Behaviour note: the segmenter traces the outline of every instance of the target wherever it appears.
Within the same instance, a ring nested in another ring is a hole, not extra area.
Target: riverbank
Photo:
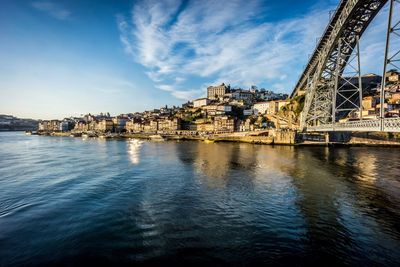
[[[205,135],[197,134],[188,134],[148,133],[115,133],[111,134],[97,133],[58,132],[39,132],[38,135],[47,135],[63,137],[94,137],[108,139],[140,139],[160,141],[166,141],[170,140],[181,141],[201,141],[206,143],[221,142],[228,142],[247,143],[267,145],[280,145],[303,146],[389,146],[400,147],[400,135],[388,133],[348,133],[350,132],[324,134],[308,133],[300,133],[293,131],[287,131],[268,130],[264,131],[226,133],[222,134],[209,134]]]

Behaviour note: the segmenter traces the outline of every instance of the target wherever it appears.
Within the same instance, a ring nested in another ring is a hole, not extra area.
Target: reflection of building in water
[[[377,159],[376,154],[363,150],[365,149],[355,148],[349,149],[347,148],[346,148],[332,150],[331,148],[328,152],[329,154],[328,160],[338,166],[335,170],[338,176],[343,177],[353,177],[366,182],[374,182],[376,179],[377,171],[376,167],[377,163]]]
[[[346,180],[338,175],[336,168],[331,168],[335,165],[330,162],[330,149],[318,148],[295,149],[293,165],[289,172],[299,196],[296,204],[304,219],[307,239],[314,241],[310,244],[310,250],[315,251],[319,251],[319,257],[325,258],[334,265],[340,265],[334,255],[330,254],[333,251],[340,251],[345,244],[351,246],[352,242],[346,225],[337,218],[342,218],[341,208],[344,199],[342,195],[347,195]]]
[[[237,176],[229,173],[234,171],[237,175],[239,171],[245,171],[246,174],[254,170],[255,164],[255,155],[253,146],[246,144],[234,144],[220,143],[206,144],[200,142],[192,145],[195,146],[194,164],[196,172],[203,176],[208,186],[217,187],[225,187],[229,183],[236,183],[232,179]],[[240,181],[237,182],[245,183],[247,178],[251,176],[247,175],[246,177],[242,177]]]
[[[387,235],[399,234],[398,227],[399,216],[393,212],[399,210],[400,203],[398,180],[398,163],[394,158],[392,153],[388,153],[387,148],[380,148],[372,149],[368,147],[363,148],[357,147],[347,148],[332,150],[332,161],[335,166],[336,183],[345,183],[345,189],[337,190],[344,198],[340,199],[348,207],[351,202],[352,208],[367,215],[363,220],[363,223],[376,225],[376,232],[382,231],[383,232],[387,231]],[[397,228],[396,232],[392,230]]]
[[[199,143],[193,144],[196,148],[195,167],[196,171],[201,174],[205,174],[207,184],[210,185],[217,186],[215,187],[225,186],[226,182],[226,177],[230,167],[229,164],[232,154],[233,146],[227,146],[223,144],[206,144],[198,142]]]
[[[358,158],[357,159],[356,163],[359,169],[360,173],[360,179],[370,182],[375,182],[377,178],[377,170],[376,172],[377,159],[375,155],[371,153],[360,153],[360,157]]]
[[[288,172],[293,179],[293,183],[299,195],[296,204],[304,218],[307,229],[307,238],[314,241],[309,248],[320,251],[320,255],[327,259],[335,265],[341,265],[331,252],[355,246],[351,231],[356,235],[365,235],[364,228],[355,229],[354,225],[365,223],[371,225],[376,225],[376,232],[384,232],[386,228],[379,225],[390,225],[391,235],[398,224],[398,220],[389,220],[393,217],[393,211],[398,209],[398,197],[391,194],[389,183],[393,174],[398,173],[391,157],[386,156],[388,151],[381,153],[370,148],[324,148],[311,147],[307,148],[297,148],[294,152],[294,159],[292,168],[288,168]],[[363,217],[358,216],[363,213]]]
[[[140,148],[143,142],[143,141],[138,140],[136,139],[132,140],[129,140],[131,141],[127,142],[128,149],[127,150],[129,157],[130,161],[134,164],[138,164],[139,163],[140,155]]]
[[[257,166],[255,176],[255,184],[258,186],[264,186],[268,184],[274,187],[280,186],[287,187],[289,182],[292,182],[288,178],[287,172],[292,168],[293,164],[293,160],[294,148],[290,146],[280,146],[276,147],[264,146],[259,146],[258,149],[253,152],[254,156],[254,161]]]
[[[255,159],[257,163],[258,167],[263,168],[269,169],[273,169],[280,172],[287,172],[288,168],[290,168],[293,164],[292,165],[294,151],[294,147],[288,146],[279,146],[275,147],[267,146],[262,146],[256,151]]]

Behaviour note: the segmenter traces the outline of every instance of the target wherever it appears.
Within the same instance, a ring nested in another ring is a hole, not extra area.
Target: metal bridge
[[[400,69],[397,65],[400,60],[400,47],[391,47],[396,41],[400,41],[400,20],[394,20],[394,14],[400,10],[400,0],[342,0],[330,20],[329,24],[310,58],[293,91],[291,97],[306,93],[304,107],[300,120],[300,128],[307,131],[375,131],[400,132],[400,118],[385,118],[385,105],[379,104],[379,116],[373,119],[362,119],[363,109],[362,103],[363,93],[361,74],[359,42],[363,34],[374,18],[384,7],[388,4],[388,19],[386,37],[386,44],[384,50],[384,61],[379,91],[379,103],[385,103],[386,82],[385,73],[390,68]],[[352,114],[352,120],[342,120]]]

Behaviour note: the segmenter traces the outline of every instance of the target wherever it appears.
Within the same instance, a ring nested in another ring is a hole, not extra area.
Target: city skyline
[[[400,147],[400,0],[229,0],[0,0],[0,267],[45,266],[400,266],[400,163],[397,152]]]
[[[203,96],[207,86],[224,82],[236,86],[247,88],[252,84],[283,93],[290,93],[316,42],[316,38],[322,34],[329,18],[328,13],[336,7],[338,1],[321,1],[315,0],[306,5],[290,1],[292,9],[285,9],[288,2],[268,3],[264,1],[231,1],[229,5],[222,5],[217,2],[167,1],[160,3],[149,1],[120,1],[116,4],[105,1],[91,2],[51,1],[5,1],[1,12],[0,47],[0,90],[2,97],[0,113],[38,119],[59,118],[89,113],[109,112],[113,114],[141,111],[166,105],[178,105],[188,100]],[[377,17],[360,42],[364,73],[374,72],[380,74],[383,57],[381,52],[385,41],[382,34],[385,29],[386,18],[384,9]]]

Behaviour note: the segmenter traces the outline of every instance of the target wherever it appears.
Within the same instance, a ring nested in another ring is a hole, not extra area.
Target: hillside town
[[[96,115],[88,114],[78,118],[73,117],[60,120],[43,120],[39,122],[39,131],[50,132],[65,131],[79,132],[114,133],[171,133],[176,134],[227,133],[243,131],[253,131],[270,127],[275,127],[274,120],[279,124],[274,117],[280,112],[281,108],[287,105],[290,101],[287,94],[280,94],[264,89],[258,89],[254,86],[247,90],[239,88],[235,89],[225,84],[215,86],[208,86],[207,91],[207,97],[196,99],[183,104],[179,107],[174,106],[170,107],[166,106],[142,112],[123,114],[113,117],[108,113],[103,113]]]
[[[30,119],[18,118],[12,115],[0,114],[0,131],[28,131],[37,130],[38,126],[38,121],[36,120]]]
[[[73,117],[60,120],[40,120],[38,128],[39,132],[70,132],[75,134],[84,133],[100,134],[109,133],[130,133],[192,135],[223,134],[238,132],[257,132],[269,129],[286,130],[299,130],[299,119],[304,103],[304,94],[290,99],[287,94],[277,93],[270,90],[262,89],[252,86],[248,89],[233,88],[223,83],[216,86],[208,86],[207,91],[207,96],[184,103],[180,106],[166,106],[148,111],[123,114],[116,116],[112,116],[108,113],[101,113],[97,115],[87,114],[81,117]],[[363,106],[361,117],[365,119],[373,119],[378,117],[380,106],[379,99],[381,76],[373,74],[369,74],[361,77],[363,92],[362,106]],[[400,85],[399,72],[394,69],[386,73],[387,85],[385,89],[385,117],[400,117]],[[359,112],[351,112],[340,120],[345,121],[360,117]]]

